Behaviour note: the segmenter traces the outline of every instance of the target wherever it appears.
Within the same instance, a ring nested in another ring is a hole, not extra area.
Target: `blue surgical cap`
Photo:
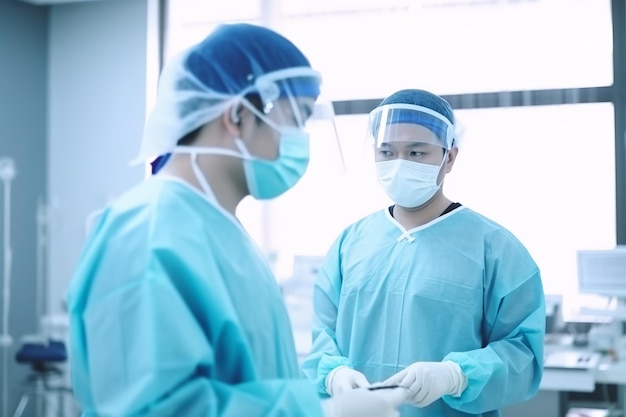
[[[281,35],[267,28],[249,24],[241,23],[221,25],[204,40],[192,48],[187,58],[185,65],[192,74],[207,87],[215,91],[230,94],[236,94],[252,86],[258,76],[284,69],[294,67],[310,67],[309,61],[301,51],[290,41]],[[297,95],[315,97],[319,95],[319,85],[315,83],[307,83],[299,80],[289,83]]]

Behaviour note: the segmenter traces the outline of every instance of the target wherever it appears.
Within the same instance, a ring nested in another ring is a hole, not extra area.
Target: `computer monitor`
[[[578,287],[579,293],[616,297],[620,299],[626,298],[626,245],[621,245],[609,250],[581,250],[577,251],[578,282]]]

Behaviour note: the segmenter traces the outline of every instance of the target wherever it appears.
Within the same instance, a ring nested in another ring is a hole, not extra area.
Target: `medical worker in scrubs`
[[[333,396],[357,387],[398,384],[408,388],[401,415],[406,417],[499,416],[502,407],[529,399],[537,392],[542,375],[543,343],[545,320],[544,294],[538,267],[520,241],[502,226],[459,203],[449,199],[443,192],[444,177],[451,171],[458,153],[455,119],[452,107],[441,97],[422,90],[401,90],[384,99],[370,114],[368,132],[379,182],[394,204],[357,221],[342,232],[329,250],[315,284],[314,295],[315,316],[312,351],[304,363],[305,372],[321,393]],[[507,157],[503,143],[502,156]]]
[[[69,290],[73,388],[85,416],[223,416],[395,417],[405,389],[371,391],[364,389],[329,400],[322,400],[311,382],[299,374],[290,324],[276,281],[263,256],[235,216],[237,206],[246,195],[268,200],[287,191],[304,175],[309,159],[309,138],[305,127],[320,92],[320,78],[304,55],[291,42],[271,30],[247,24],[222,25],[205,39],[171,61],[162,71],[156,105],[147,122],[139,159],[143,163],[157,156],[170,155],[155,176],[127,191],[104,210],[87,241]]]

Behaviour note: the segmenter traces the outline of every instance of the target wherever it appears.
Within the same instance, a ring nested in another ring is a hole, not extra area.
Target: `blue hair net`
[[[246,97],[258,96],[264,105],[278,98],[307,96],[315,98],[319,97],[321,80],[318,73],[312,69],[308,59],[292,42],[276,32],[264,27],[242,23],[221,25],[202,41],[177,56],[165,65],[161,74],[156,104],[147,121],[138,162],[161,157],[152,167],[155,173],[166,163],[168,155],[177,145],[178,141],[190,133],[217,118],[230,108],[239,103]]]
[[[228,94],[237,94],[253,86],[257,76],[284,69],[294,67],[310,67],[309,61],[299,49],[290,41],[281,35],[267,28],[248,24],[229,24],[220,26],[204,40],[192,48],[186,60],[185,65],[191,73],[195,75],[199,81],[212,90]],[[297,95],[316,97],[320,94],[319,84],[298,79],[291,81],[286,79],[287,83]],[[281,96],[285,95],[285,89],[281,87]]]

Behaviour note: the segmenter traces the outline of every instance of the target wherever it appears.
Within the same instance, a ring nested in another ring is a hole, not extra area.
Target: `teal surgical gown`
[[[324,381],[330,371],[339,365],[347,365],[363,373],[372,383],[384,380],[414,362],[451,360],[458,363],[467,377],[468,385],[460,397],[445,396],[424,409],[406,405],[401,408],[402,417],[500,416],[499,409],[509,404],[530,399],[537,391],[542,377],[545,318],[544,294],[538,267],[522,244],[503,227],[467,208],[460,207],[423,226],[407,231],[385,209],[368,216],[345,229],[332,246],[324,261],[314,287],[314,318],[312,351],[303,364],[305,374],[313,380],[321,394],[325,393]]]
[[[104,211],[88,240],[69,290],[71,370],[75,394],[86,417],[163,416],[189,417],[266,416],[322,416],[320,397],[311,382],[300,376],[290,323],[276,281],[261,253],[241,226],[234,218],[183,182],[156,177],[146,181],[125,194]]]

